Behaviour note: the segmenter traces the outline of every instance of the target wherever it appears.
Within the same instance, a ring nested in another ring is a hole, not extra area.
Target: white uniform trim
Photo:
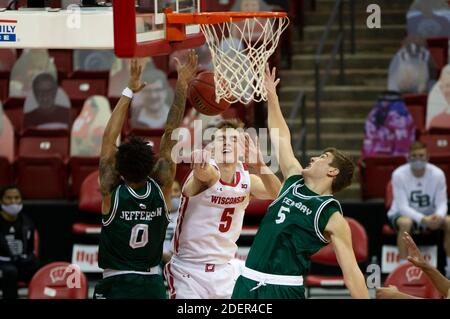
[[[277,198],[268,206],[270,207],[279,201],[282,197],[286,195],[289,190],[293,187],[296,186],[297,183],[301,181],[302,180],[299,180],[297,181],[287,188],[282,194],[277,196]]]
[[[119,185],[117,189],[116,189],[114,201],[113,207],[110,215],[106,222],[102,220],[103,227],[104,226],[108,226],[113,220],[115,216],[118,206],[119,196],[119,192],[122,185]]]
[[[269,274],[253,270],[245,266],[242,270],[242,276],[255,281],[258,282],[258,287],[268,284],[274,285],[297,286],[303,286],[303,276],[293,276],[277,275]],[[256,287],[253,289],[257,289]]]
[[[316,233],[320,240],[321,240],[325,243],[329,243],[329,242],[323,235],[320,231],[319,226],[319,219],[321,214],[323,210],[329,203],[334,201],[335,202],[337,203],[340,209],[341,215],[342,213],[342,209],[339,202],[333,198],[330,198],[321,204],[318,209],[314,219],[314,226]]]
[[[107,278],[109,277],[127,274],[149,275],[155,275],[160,274],[160,271],[158,266],[154,266],[156,267],[152,267],[149,272],[131,271],[122,271],[109,269],[105,269],[103,273],[103,278]]]
[[[151,185],[147,180],[147,190],[145,194],[143,195],[138,195],[132,188],[127,185],[125,185],[132,196],[138,199],[145,199],[150,195],[151,191]]]
[[[167,207],[164,195],[159,185],[151,178],[149,178],[156,186],[157,190],[158,190],[161,197],[163,201],[165,210],[165,214],[168,221],[170,222],[170,218],[169,211]]]

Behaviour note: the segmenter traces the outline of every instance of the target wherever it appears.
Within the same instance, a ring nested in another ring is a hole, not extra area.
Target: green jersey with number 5
[[[254,270],[266,273],[280,275],[293,275],[297,276],[304,275],[308,272],[310,265],[310,257],[328,243],[323,233],[327,223],[333,213],[342,211],[340,204],[332,195],[321,196],[311,191],[304,183],[302,175],[296,175],[288,178],[285,182],[278,197],[269,207],[267,212],[260,225],[246,261],[246,266]]]
[[[169,219],[164,197],[157,183],[150,178],[142,189],[135,190],[124,184],[119,185],[112,193],[111,200],[111,206],[109,214],[103,216],[99,248],[99,267],[105,269],[136,271],[146,272],[152,267],[157,266],[160,262],[162,254],[162,248]]]

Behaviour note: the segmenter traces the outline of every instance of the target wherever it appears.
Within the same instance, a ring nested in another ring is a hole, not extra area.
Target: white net
[[[231,103],[239,102],[246,104],[252,101],[258,102],[267,100],[267,94],[264,84],[264,76],[266,63],[277,47],[281,35],[288,25],[290,20],[286,17],[260,18],[253,17],[237,21],[233,21],[217,24],[203,24],[201,28],[210,49],[214,66],[216,99],[223,99]]]

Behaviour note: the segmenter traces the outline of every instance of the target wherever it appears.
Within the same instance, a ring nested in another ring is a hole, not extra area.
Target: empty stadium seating
[[[16,176],[17,183],[22,192],[23,197],[26,199],[65,199],[67,195],[68,184],[67,180],[67,166],[59,155],[38,156],[34,156],[19,156],[18,160],[15,162]]]
[[[420,136],[425,130],[425,122],[426,114],[427,100],[428,96],[425,92],[420,94],[407,94],[403,95],[403,98],[407,107],[413,118],[416,127],[417,135]]]
[[[373,157],[368,157],[363,160],[360,160],[358,164],[360,172],[360,176],[362,196],[364,199],[377,198],[383,198],[385,194],[385,188],[391,178],[392,172],[398,167],[406,162],[406,158],[402,156],[375,156]]]
[[[69,161],[70,177],[71,182],[70,191],[70,195],[74,198],[78,198],[80,191],[81,186],[86,177],[98,169],[99,161],[99,157],[86,157],[72,156]]]
[[[26,129],[23,133],[19,143],[19,156],[42,156],[55,155],[60,156],[63,160],[67,160],[69,156],[69,132],[65,129]]]
[[[420,137],[420,141],[426,144],[427,146],[428,152],[430,156],[445,156],[450,155],[450,135],[427,134]]]
[[[6,99],[3,105],[5,114],[7,115],[11,122],[13,126],[16,133],[18,134],[20,133],[22,129],[23,119],[23,107],[25,102],[25,98],[9,98],[7,99]]]
[[[102,206],[102,197],[100,191],[99,178],[99,174],[98,169],[87,176],[84,180],[82,184],[80,189],[79,206],[80,211],[99,215],[99,223],[95,224],[90,223],[78,222],[74,223],[72,227],[72,232],[75,234],[80,235],[99,234],[101,230],[100,218]]]
[[[84,100],[94,95],[107,95],[107,80],[102,78],[71,78],[69,79],[64,79],[61,81],[61,85],[65,92],[67,93],[71,100]]]

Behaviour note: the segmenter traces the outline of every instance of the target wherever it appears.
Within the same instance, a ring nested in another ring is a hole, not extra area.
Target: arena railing
[[[339,52],[339,84],[345,84],[344,62],[344,53],[346,37],[343,12],[344,2],[343,0],[336,0],[325,29],[321,37],[319,45],[317,49],[314,62],[315,78],[315,113],[316,135],[316,148],[321,149],[321,141],[320,122],[321,112],[320,105],[324,92],[324,88],[328,80],[337,55]],[[321,59],[324,53],[325,43],[329,37],[331,32],[331,28],[338,22],[338,33],[336,37],[330,57],[327,61]],[[349,1],[350,7],[351,37],[351,51],[353,54],[355,49],[354,38],[354,30],[355,12],[354,8],[355,4],[354,0]],[[322,63],[325,63],[325,71],[322,75],[320,74]],[[315,8],[315,1],[313,1],[313,8]]]

